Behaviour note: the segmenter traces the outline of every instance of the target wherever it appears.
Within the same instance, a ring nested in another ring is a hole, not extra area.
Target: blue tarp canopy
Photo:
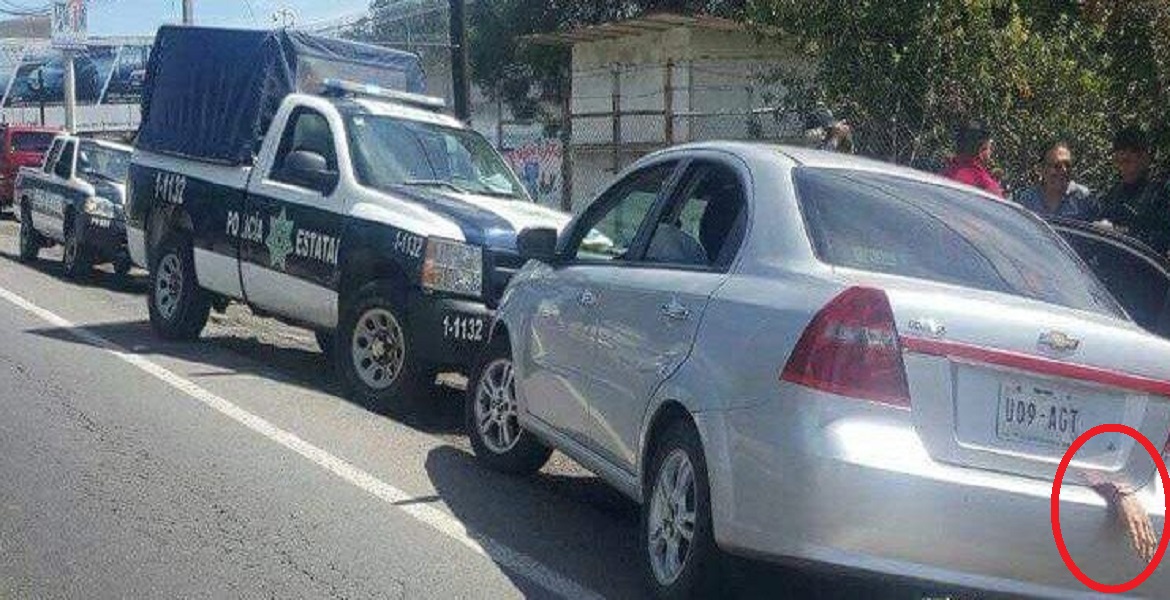
[[[158,32],[147,68],[142,104],[142,122],[136,146],[145,150],[234,165],[250,164],[282,100],[292,92],[320,93],[322,81],[328,78],[356,81],[414,93],[425,93],[425,78],[419,58],[413,54],[332,38],[326,38],[289,30],[265,31],[176,26],[163,26]]]

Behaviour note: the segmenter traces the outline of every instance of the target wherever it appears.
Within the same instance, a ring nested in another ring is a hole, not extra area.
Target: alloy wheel
[[[521,436],[515,390],[513,365],[510,359],[499,358],[485,366],[478,383],[474,400],[474,407],[476,422],[481,439],[490,451],[497,454],[505,454],[513,449]]]
[[[686,452],[681,449],[674,449],[663,462],[656,478],[650,502],[649,517],[646,524],[649,529],[648,546],[651,568],[658,583],[663,586],[670,586],[678,579],[685,567],[690,554],[696,526],[696,501],[694,468]]]

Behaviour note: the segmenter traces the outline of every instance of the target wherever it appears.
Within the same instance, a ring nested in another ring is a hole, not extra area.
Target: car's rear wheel
[[[189,241],[180,238],[168,237],[153,253],[153,262],[150,273],[150,286],[148,294],[148,302],[151,326],[160,337],[170,340],[190,340],[198,338],[209,318],[211,301],[208,294],[199,287],[195,274],[192,249]]]
[[[504,335],[496,335],[473,370],[467,389],[466,427],[477,458],[494,470],[515,474],[529,474],[538,471],[549,459],[551,450],[522,428],[519,422],[519,410],[511,350]]]
[[[714,593],[720,582],[720,557],[713,538],[710,501],[706,464],[697,432],[691,423],[681,420],[668,426],[654,448],[647,479],[647,492],[641,511],[641,533],[646,579],[651,588],[659,598],[689,598]]]
[[[360,289],[346,305],[340,329],[335,336],[333,356],[342,379],[358,402],[377,412],[385,412],[419,401],[434,381],[433,369],[419,360],[413,353],[413,345],[403,319],[404,311],[395,290],[386,283],[371,283]]]
[[[21,260],[25,262],[31,262],[36,260],[42,245],[42,241],[41,237],[35,230],[32,225],[31,218],[31,211],[26,203],[22,203],[20,211],[19,248],[19,255]]]
[[[92,260],[88,249],[84,244],[81,233],[83,228],[79,218],[70,213],[66,213],[62,263],[65,276],[72,279],[81,277],[89,273],[92,267]]]

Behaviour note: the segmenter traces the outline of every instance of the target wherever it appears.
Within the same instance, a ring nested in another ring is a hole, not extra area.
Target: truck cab
[[[284,98],[251,166],[225,166],[138,149],[133,160],[128,221],[131,256],[151,271],[150,306],[152,326],[163,338],[196,338],[212,307],[238,300],[258,312],[315,330],[323,349],[332,355],[343,380],[359,399],[379,407],[420,394],[440,370],[466,371],[488,335],[494,307],[511,275],[523,265],[516,239],[527,228],[563,228],[570,216],[535,204],[503,160],[484,138],[457,120],[438,111],[442,101],[373,87],[334,81],[324,95],[293,93]]]

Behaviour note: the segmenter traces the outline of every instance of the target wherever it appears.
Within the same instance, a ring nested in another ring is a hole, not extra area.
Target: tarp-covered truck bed
[[[248,165],[283,99],[291,92],[321,93],[324,79],[346,79],[413,93],[425,93],[425,78],[419,58],[413,54],[332,38],[326,38],[290,30],[264,31],[175,26],[163,26],[158,32],[148,66],[142,105],[142,123],[136,146],[140,149],[231,165]]]

